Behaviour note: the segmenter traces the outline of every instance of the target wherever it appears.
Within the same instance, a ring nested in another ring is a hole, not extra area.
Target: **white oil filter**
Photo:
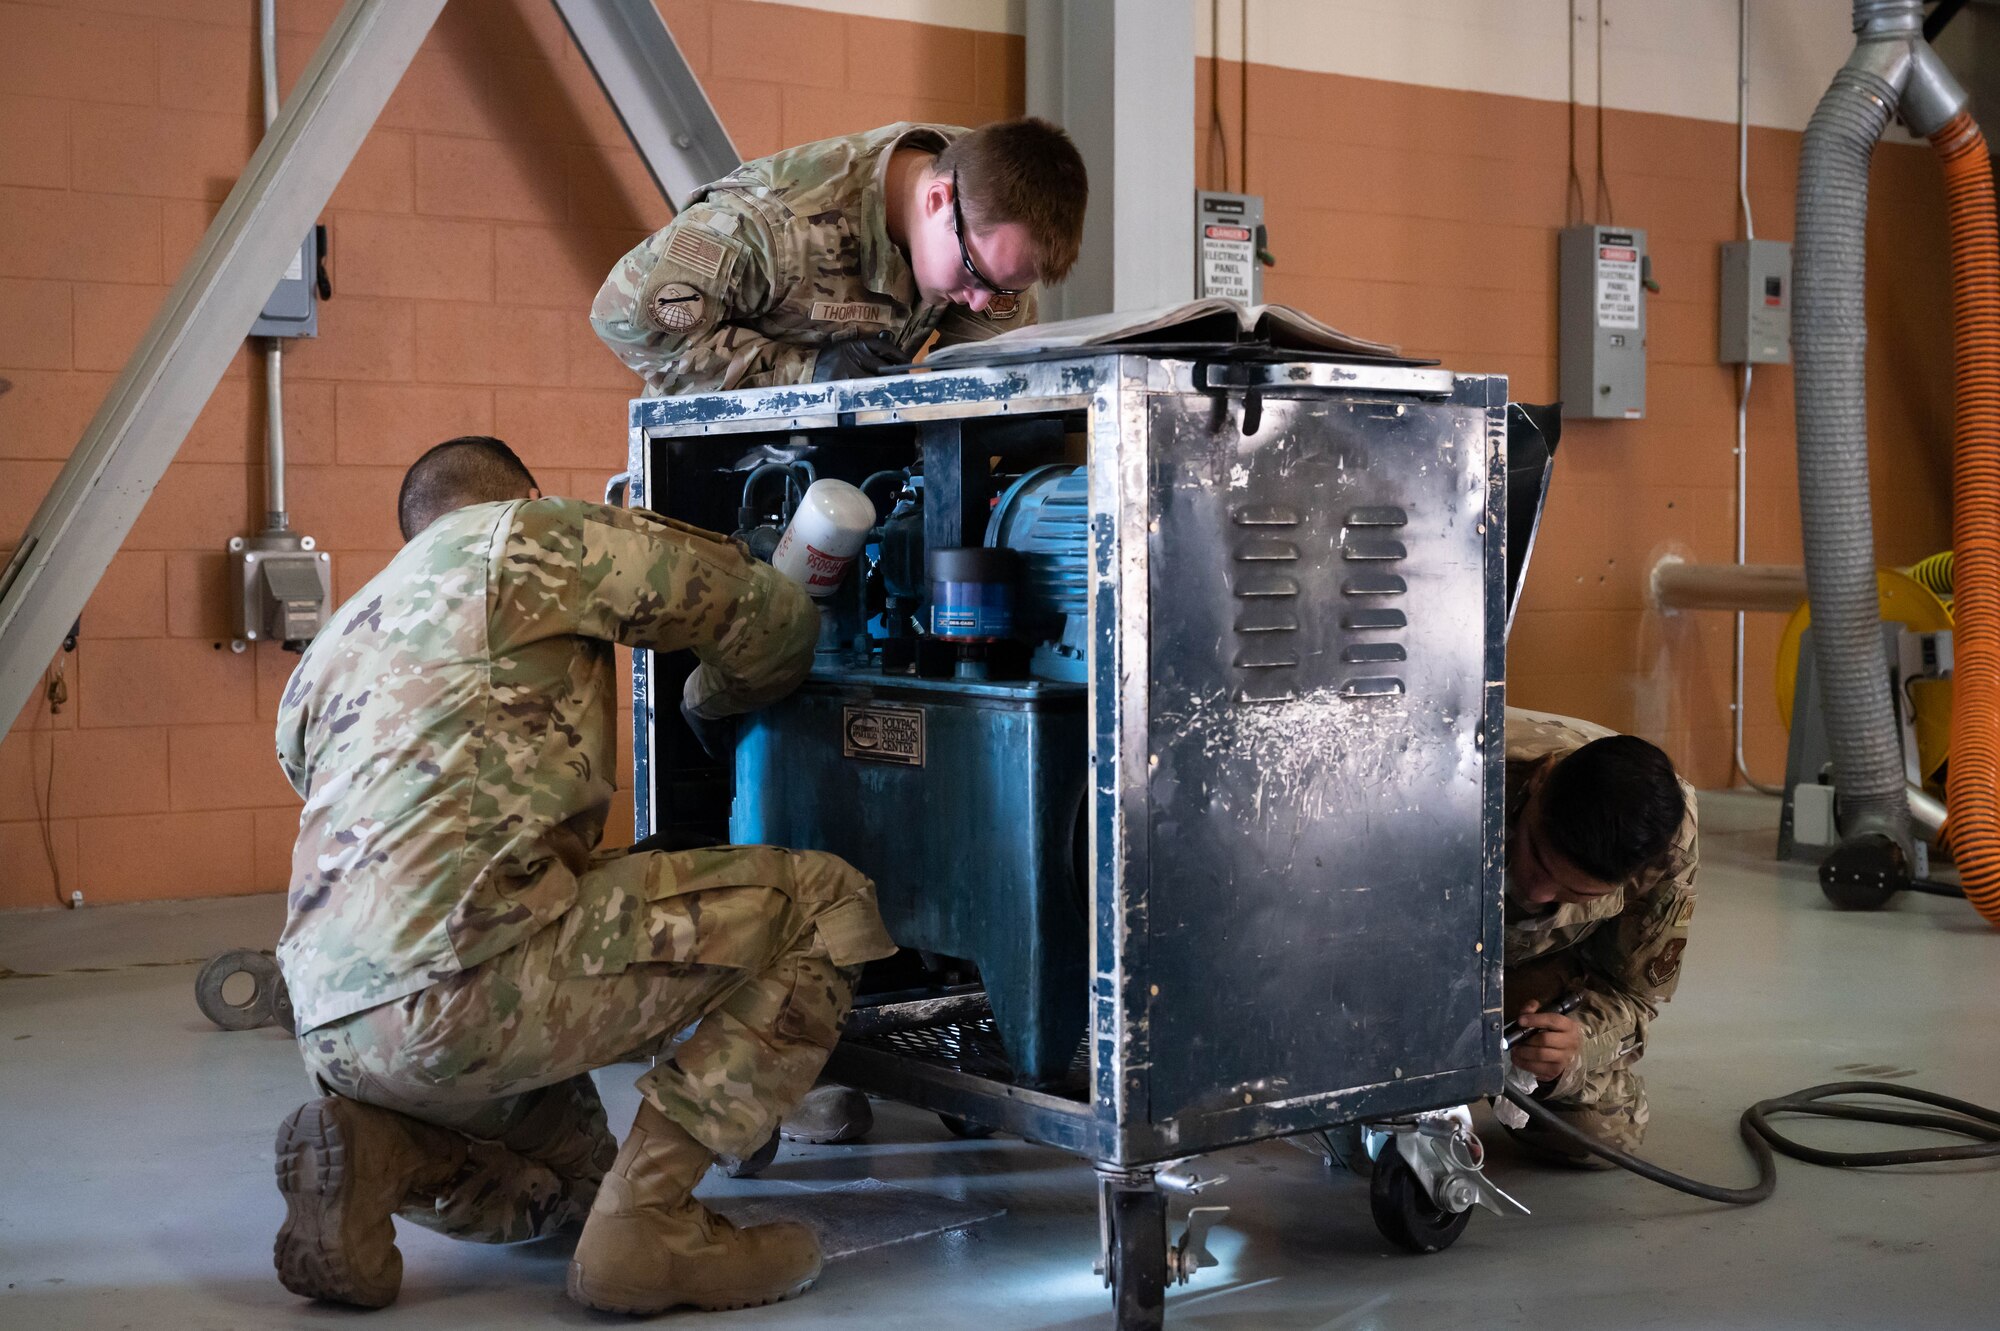
[[[797,582],[813,597],[827,597],[837,589],[854,559],[860,552],[875,521],[875,505],[855,486],[840,479],[818,479],[807,489],[796,512],[775,549],[771,561],[776,569]]]

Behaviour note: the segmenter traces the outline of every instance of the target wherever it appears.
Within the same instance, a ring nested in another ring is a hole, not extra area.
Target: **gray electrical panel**
[[[1197,195],[1197,240],[1196,297],[1222,297],[1250,304],[1262,303],[1262,261],[1264,199],[1260,196],[1199,191]]]
[[[318,230],[310,230],[250,330],[250,336],[271,337],[317,337],[317,282],[319,259]]]
[[[1645,231],[1581,223],[1561,230],[1559,249],[1559,382],[1565,418],[1640,419],[1645,415],[1645,369],[1646,315],[1644,289],[1649,276]]]
[[[1722,248],[1719,330],[1719,360],[1725,364],[1790,363],[1791,243],[1764,239],[1727,243]]]

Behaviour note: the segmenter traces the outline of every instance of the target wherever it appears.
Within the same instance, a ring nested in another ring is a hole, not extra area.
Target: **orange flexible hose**
[[[1947,194],[1953,291],[1955,368],[1954,519],[1954,684],[1947,795],[1951,849],[1961,871],[1966,897],[1991,924],[2000,925],[2000,221],[1996,221],[1995,189],[1986,139],[1969,114],[1962,112],[1929,140],[1940,154]]]

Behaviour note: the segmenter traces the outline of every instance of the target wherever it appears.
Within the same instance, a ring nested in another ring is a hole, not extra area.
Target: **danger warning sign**
[[[1596,292],[1596,319],[1599,327],[1637,330],[1640,326],[1640,266],[1638,250],[1623,246],[1601,245],[1598,249]]]

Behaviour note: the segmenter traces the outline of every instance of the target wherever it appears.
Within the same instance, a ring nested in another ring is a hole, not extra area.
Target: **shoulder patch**
[[[1649,961],[1645,973],[1648,983],[1656,987],[1662,987],[1675,978],[1680,968],[1680,959],[1686,947],[1686,938],[1676,938],[1667,942],[1658,954]]]
[[[652,323],[667,334],[685,332],[698,326],[702,321],[706,312],[705,297],[699,289],[686,283],[671,282],[662,286],[652,294],[648,308]]]
[[[685,227],[676,230],[669,240],[663,254],[689,271],[712,280],[719,274],[726,252],[720,242],[704,235],[697,228]]]
[[[1696,898],[1692,892],[1686,892],[1682,896],[1680,904],[1673,918],[1672,927],[1677,928],[1685,927],[1691,920],[1695,910]]]
[[[1011,319],[1018,313],[1020,304],[1018,295],[996,295],[991,298],[986,309],[987,314],[997,320]]]

